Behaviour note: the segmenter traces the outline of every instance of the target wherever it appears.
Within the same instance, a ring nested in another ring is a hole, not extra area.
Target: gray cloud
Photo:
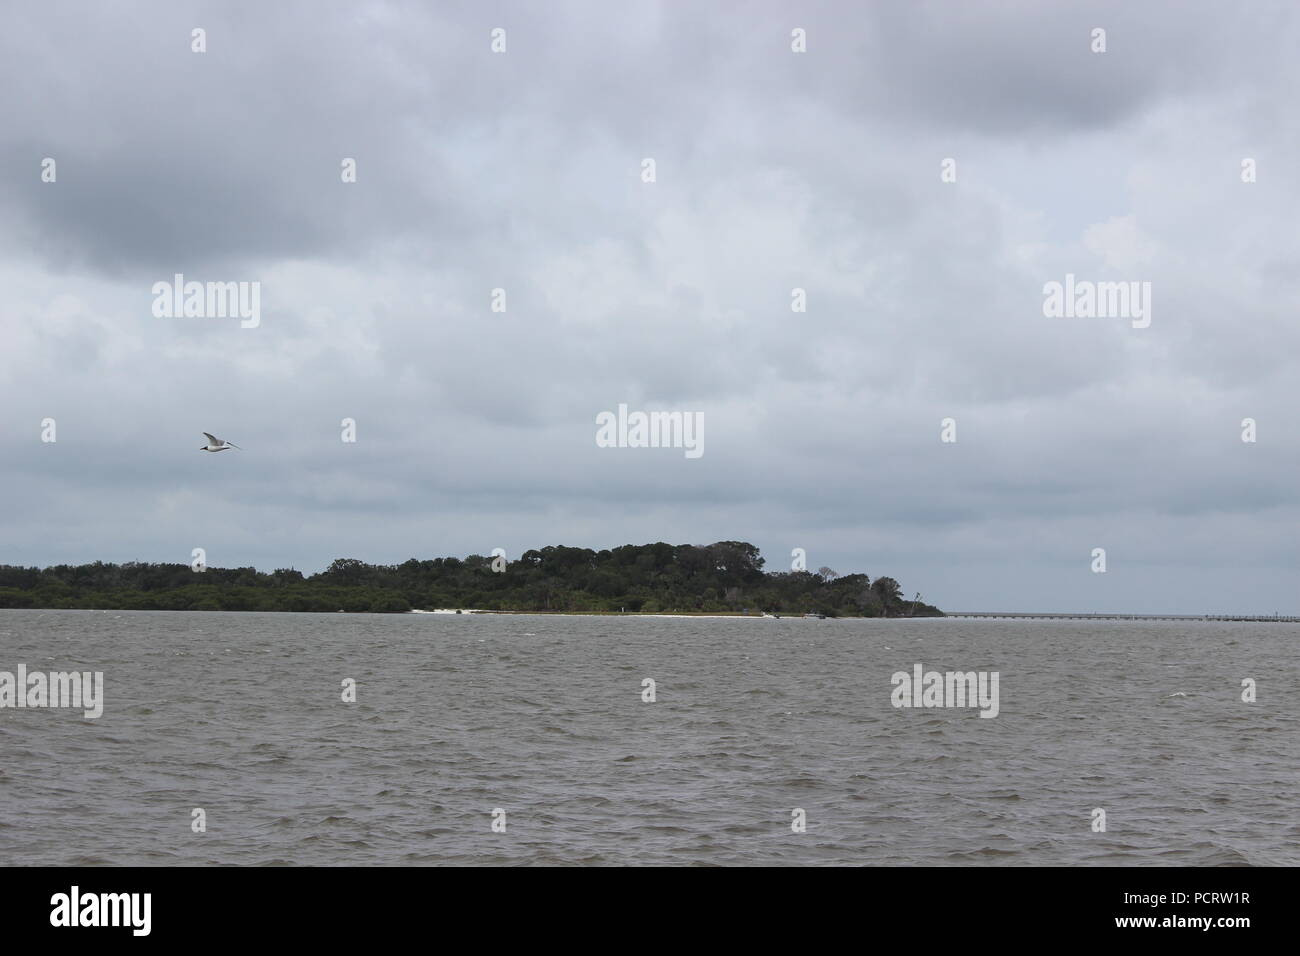
[[[752,539],[778,567],[796,545],[842,572],[889,573],[944,607],[1295,611],[1295,395],[1300,244],[1293,226],[1297,17],[1286,3],[1256,5],[1248,18],[1211,4],[1005,4],[635,5],[612,17],[601,5],[364,5],[325,12],[311,4],[138,4],[124,12],[55,3],[8,11],[1,37],[0,176],[4,563],[181,560],[203,545],[214,564],[318,568],[337,555],[376,560],[566,544]],[[706,454],[595,447],[595,415],[618,405],[704,411]],[[150,286],[177,271],[191,279],[261,282],[262,324],[152,316]],[[1154,322],[1043,317],[1042,285],[1065,276],[1153,283]],[[246,445],[245,454],[198,454],[203,429]],[[489,53],[489,29],[507,28],[509,53]],[[1108,574],[1089,573],[1089,552],[1107,547]],[[1089,53],[1088,32],[1107,28],[1108,53]],[[808,29],[809,53],[788,51],[794,26]],[[208,53],[188,51],[193,26],[208,30]],[[939,443],[943,417],[958,419],[958,443]],[[341,418],[358,420],[358,443],[339,442]],[[58,444],[38,441],[45,416],[58,419]],[[339,182],[342,158],[358,159],[358,183]],[[1240,183],[1244,156],[1259,160],[1259,182]],[[57,158],[58,183],[39,181],[42,157]],[[958,183],[939,182],[942,158],[958,160]],[[1258,444],[1238,440],[1246,416],[1259,421]],[[656,159],[658,182],[639,182],[641,158]],[[808,312],[790,312],[791,288],[807,289]],[[508,312],[488,310],[495,287],[507,289]]]

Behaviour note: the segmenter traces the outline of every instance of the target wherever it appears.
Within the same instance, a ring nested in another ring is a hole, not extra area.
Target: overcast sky
[[[1283,3],[683,3],[7,3],[0,17],[0,564],[188,560],[201,546],[211,565],[317,570],[344,555],[374,562],[540,547],[748,539],[780,570],[800,546],[812,567],[890,576],[944,609],[1299,612],[1300,142],[1300,6]],[[618,407],[703,413],[705,454],[692,460],[677,448],[597,448],[595,416]],[[1072,273],[1080,280],[1151,282],[1150,327],[1113,317],[1046,318],[1043,287]],[[178,273],[193,281],[260,282],[260,320],[155,317],[152,286]],[[203,454],[204,430],[243,448]],[[807,312],[791,311],[793,288],[806,289]],[[491,311],[492,289],[506,289],[506,312]],[[356,442],[341,441],[342,419],[356,419]],[[956,420],[956,442],[941,442],[942,419]],[[1093,548],[1106,549],[1106,574],[1093,573]],[[342,182],[343,159],[356,159],[356,183]],[[191,51],[193,29],[206,30],[206,53]],[[794,29],[806,30],[806,54],[791,51]],[[506,52],[491,51],[493,28],[505,29]],[[1257,442],[1241,441],[1246,417],[1257,421]],[[44,418],[56,420],[56,442],[41,441]],[[944,159],[956,160],[956,183],[941,180]]]

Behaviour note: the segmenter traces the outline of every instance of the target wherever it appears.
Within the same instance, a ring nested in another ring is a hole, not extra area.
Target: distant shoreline
[[[821,619],[830,620],[838,618],[860,620],[876,619],[883,620],[901,620],[907,617],[876,618],[860,615],[806,615],[801,613],[775,614],[755,612],[678,611],[668,612],[610,611],[508,610],[463,608],[459,609],[413,609],[406,613],[429,615],[472,615],[481,614],[514,615],[585,616],[688,618],[745,619]]]
[[[35,611],[109,613],[210,613],[231,614],[248,613],[281,615],[310,614],[314,615],[357,614],[392,616],[414,615],[437,616],[512,615],[518,616],[613,617],[695,619],[895,621],[947,620],[956,622],[965,620],[1044,622],[1076,621],[1202,623],[1273,623],[1300,624],[1300,615],[1213,615],[1141,614],[1090,612],[1065,613],[993,612],[941,612],[937,614],[883,616],[842,614],[826,615],[795,613],[770,614],[746,612],[688,611],[673,612],[607,611],[461,609],[412,609],[401,612],[327,610],[205,609],[94,607],[0,607],[0,611]]]
[[[28,608],[301,612],[404,613],[417,609],[453,609],[500,612],[706,616],[800,616],[901,618],[942,615],[916,592],[909,598],[895,578],[854,573],[841,575],[829,567],[806,569],[804,549],[794,548],[790,570],[767,571],[758,547],[744,541],[721,541],[706,545],[655,543],[603,549],[553,546],[527,550],[511,561],[499,547],[489,555],[410,559],[399,564],[373,565],[355,558],[337,558],[323,571],[309,575],[290,567],[261,572],[253,567],[218,567],[209,563],[204,548],[194,548],[192,564],[131,562],[25,567],[0,564],[0,608]]]

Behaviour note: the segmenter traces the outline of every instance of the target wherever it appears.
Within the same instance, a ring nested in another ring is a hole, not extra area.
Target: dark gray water
[[[1279,624],[1022,621],[818,621],[577,617],[0,611],[0,669],[104,671],[104,716],[88,721],[79,710],[0,709],[0,864],[1119,864],[1300,864],[1300,626]],[[999,671],[999,715],[986,720],[974,709],[895,709],[889,677],[918,663],[931,670]],[[1241,680],[1258,681],[1258,701],[1241,702]],[[341,701],[343,678],[357,680],[357,703]],[[207,832],[191,832],[192,809],[206,811]],[[642,702],[642,678],[656,681],[656,702]],[[1106,832],[1092,832],[1092,809],[1106,811]],[[790,829],[795,807],[806,812],[807,832]],[[493,809],[505,809],[505,833],[491,830]]]

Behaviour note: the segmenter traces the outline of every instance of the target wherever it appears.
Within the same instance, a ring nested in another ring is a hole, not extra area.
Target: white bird
[[[231,448],[240,448],[227,441],[219,439],[207,432],[202,432],[208,440],[207,445],[199,449],[210,452],[217,452]]]

